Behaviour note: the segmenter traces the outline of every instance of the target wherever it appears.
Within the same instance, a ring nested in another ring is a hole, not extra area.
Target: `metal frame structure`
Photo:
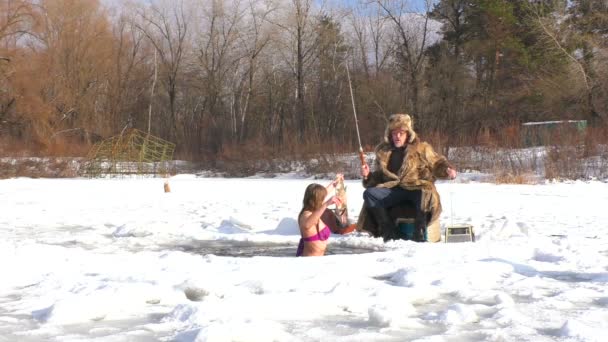
[[[116,136],[109,138],[94,145],[89,152],[81,172],[81,175],[93,178],[98,177],[117,177],[129,175],[152,176],[165,176],[171,173],[171,164],[175,148],[175,144],[136,129],[129,129]]]

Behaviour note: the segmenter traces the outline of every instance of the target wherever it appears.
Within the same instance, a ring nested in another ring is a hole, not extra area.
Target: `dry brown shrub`
[[[588,127],[586,130],[586,134],[584,138],[585,142],[585,150],[584,152],[586,157],[593,156],[598,156],[602,154],[604,150],[599,147],[608,145],[608,126],[602,126],[598,127]]]
[[[36,139],[29,140],[11,139],[4,139],[0,141],[0,156],[13,157],[21,157],[36,156],[41,155],[46,147],[43,143]]]
[[[455,134],[450,135],[449,137],[451,146],[470,146],[477,145],[477,142],[475,137],[474,134],[470,134],[467,132],[460,132],[460,131]]]
[[[71,142],[63,140],[57,140],[48,145],[45,151],[45,155],[49,156],[62,157],[82,157],[86,156],[91,147],[91,145],[84,143],[79,143]]]
[[[43,177],[50,178],[70,178],[78,176],[78,161],[53,158],[17,158],[12,162],[0,162],[0,179],[6,178],[19,177],[39,178]]]
[[[315,159],[314,157],[314,162],[308,161],[305,164],[305,169],[308,174],[321,175],[325,175],[329,176],[339,172],[344,174],[348,178],[354,178],[358,177],[358,173],[353,172],[349,166],[346,162],[338,158],[333,154],[319,154]]]
[[[21,162],[18,161],[15,166],[16,166],[15,177],[24,177],[39,178],[41,173],[39,167],[40,167],[40,163],[34,160],[30,159],[26,159]]]
[[[552,146],[547,148],[547,154],[545,160],[545,179],[578,179],[585,178],[585,175],[583,165],[583,146]]]
[[[46,169],[45,177],[60,178],[72,178],[78,176],[78,172],[77,168],[73,167],[73,163],[68,162],[67,160],[53,159],[48,162]]]
[[[436,151],[441,153],[447,155],[447,150],[449,147],[449,137],[445,133],[437,131],[433,131],[425,135],[423,140],[431,144]]]
[[[533,175],[527,174],[517,174],[505,173],[495,174],[494,180],[496,184],[531,184],[535,183]]]
[[[240,144],[236,143],[232,144],[224,144],[217,156],[216,165],[217,171],[224,172],[229,176],[248,176],[260,171],[264,171],[268,168],[267,164],[274,154],[272,148],[261,144],[251,142]]]
[[[511,123],[505,127],[498,133],[499,137],[500,145],[501,146],[509,148],[517,148],[521,147],[521,134],[520,129],[521,125],[518,123]]]
[[[0,179],[3,179],[15,177],[15,167],[11,163],[5,162],[0,162]]]
[[[491,133],[491,130],[487,127],[482,127],[478,133],[477,137],[477,141],[478,145],[483,146],[496,146],[496,142]]]
[[[340,153],[354,153],[358,151],[347,144],[341,144],[330,139],[325,140],[321,143],[312,139],[304,143],[298,143],[294,140],[287,141],[279,147],[272,147],[253,139],[243,144],[225,144],[219,152],[215,163],[216,171],[222,172],[229,176],[248,176],[259,172],[266,173],[275,173],[293,171],[293,166],[299,163],[304,170],[311,174],[332,174],[336,172],[349,172],[348,166],[338,158]]]

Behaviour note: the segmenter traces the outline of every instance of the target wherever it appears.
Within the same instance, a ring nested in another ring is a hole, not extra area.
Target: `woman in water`
[[[311,184],[306,188],[303,201],[303,207],[298,217],[298,221],[301,237],[296,256],[324,256],[327,245],[327,241],[331,233],[330,228],[321,218],[330,204],[340,205],[341,201],[337,196],[333,195],[327,199],[328,194],[335,193],[335,186],[343,176],[339,174],[336,179],[326,187],[315,183]]]

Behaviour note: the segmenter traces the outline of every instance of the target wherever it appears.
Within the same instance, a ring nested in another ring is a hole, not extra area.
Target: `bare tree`
[[[360,5],[354,8],[350,15],[353,31],[356,37],[355,44],[358,48],[360,57],[367,77],[371,77],[372,73],[377,76],[385,67],[392,51],[390,44],[387,38],[387,20],[385,16],[380,13],[383,11],[376,6],[372,6],[368,5]]]
[[[39,10],[43,12],[41,25],[36,34],[37,41],[30,44],[33,51],[44,58],[40,65],[40,72],[51,77],[41,90],[45,96],[44,101],[54,108],[55,112],[50,122],[52,129],[52,137],[76,130],[85,131],[107,129],[108,120],[106,119],[105,104],[101,99],[106,83],[112,46],[112,38],[109,21],[106,14],[97,1],[78,2],[63,0],[45,0],[39,2]]]
[[[33,18],[32,7],[30,1],[24,0],[0,0],[0,42],[4,42],[5,48],[8,46],[8,37],[16,38],[22,35],[29,33],[28,27],[30,26]]]
[[[374,122],[384,126],[385,108],[401,107],[391,103],[400,102],[397,93],[393,96],[387,96],[387,89],[399,89],[391,84],[387,86],[387,81],[393,83],[395,78],[391,78],[392,73],[389,69],[395,53],[390,37],[391,21],[387,19],[381,8],[374,2],[356,6],[350,15],[352,23],[352,31],[355,36],[353,45],[358,48],[361,60],[364,65],[365,79],[361,87],[355,87],[355,91],[361,89],[360,99],[365,101],[361,113],[361,118],[368,126]],[[357,64],[355,64],[353,75],[353,84],[357,86]]]
[[[143,23],[139,27],[153,45],[158,54],[160,67],[159,70],[161,82],[163,84],[167,94],[169,103],[169,119],[172,129],[170,135],[175,138],[176,142],[180,140],[179,136],[178,123],[179,120],[176,109],[176,105],[179,79],[186,41],[186,36],[188,29],[188,23],[183,1],[182,0],[171,3],[171,8],[163,8],[155,3],[149,6],[142,7],[138,13]]]
[[[404,67],[404,72],[408,77],[409,81],[406,85],[409,89],[411,105],[407,106],[417,115],[420,114],[419,102],[421,85],[421,76],[423,69],[424,55],[428,40],[429,22],[429,17],[418,13],[414,13],[408,8],[411,4],[407,1],[401,0],[375,0],[375,2],[382,10],[387,19],[391,21],[395,30],[394,41],[396,48],[396,54],[400,63]],[[426,12],[430,10],[432,1],[425,0]]]
[[[250,100],[253,95],[254,87],[254,78],[256,74],[259,55],[268,44],[271,38],[270,28],[266,26],[268,22],[266,19],[277,7],[272,6],[264,8],[257,8],[254,0],[249,0],[249,29],[244,32],[240,37],[241,45],[246,47],[247,61],[247,65],[245,74],[246,86],[240,88],[244,90],[239,93],[240,101],[237,102],[240,104],[239,115],[238,142],[242,142],[244,138],[246,129],[245,125],[249,107]]]
[[[432,125],[432,129],[445,130],[451,133],[448,137],[452,136],[456,130],[460,129],[459,125],[451,124],[462,109],[461,98],[466,78],[465,65],[462,56],[463,44],[465,33],[465,9],[467,5],[467,0],[444,0],[437,3],[430,15],[443,23],[442,31],[444,32],[444,40],[436,45],[431,53],[435,55],[434,69],[431,73],[437,81],[434,88],[440,93],[449,93],[450,96],[438,96],[439,100],[434,100],[431,106],[437,108],[430,111],[435,118]],[[462,117],[458,121],[463,122]]]
[[[600,81],[594,69],[594,51],[601,55],[602,50],[605,54],[608,49],[595,42],[591,35],[581,36],[569,26],[562,27],[558,27],[556,22],[550,20],[549,18],[543,17],[537,12],[533,12],[535,16],[537,26],[541,33],[545,39],[546,46],[550,46],[554,50],[563,55],[571,64],[579,81],[583,86],[581,99],[585,109],[586,115],[590,122],[594,122],[603,119],[601,114],[602,110],[597,108],[594,98],[594,93],[599,87]],[[576,46],[580,46],[580,50],[574,51],[568,48],[567,43]],[[606,60],[602,63],[600,58],[596,58],[601,61],[599,64],[606,64]]]
[[[312,24],[314,19],[313,6],[313,0],[291,0],[291,5],[287,16],[282,21],[272,20],[274,24],[281,28],[287,33],[289,46],[288,50],[290,55],[285,59],[291,68],[295,81],[296,88],[295,91],[294,113],[298,140],[302,142],[306,133],[307,114],[306,113],[306,92],[305,81],[307,69],[314,58],[314,52],[317,42],[316,33]]]
[[[22,36],[29,33],[34,20],[34,16],[31,4],[27,1],[23,0],[0,0],[0,131],[9,130],[13,127],[18,127],[22,125],[21,119],[8,114],[14,113],[17,102],[18,95],[11,86],[11,83],[8,78],[12,72],[11,59],[13,54],[16,50],[17,46],[16,41]]]
[[[239,35],[239,25],[247,10],[241,6],[241,1],[228,2],[213,0],[204,7],[200,22],[196,34],[195,68],[195,85],[200,92],[195,111],[193,115],[196,119],[196,140],[199,151],[203,146],[210,149],[212,153],[218,153],[223,146],[224,130],[229,127],[230,121],[235,122],[234,113],[230,108],[226,109],[225,103],[230,101],[230,93],[227,89],[231,76],[236,78],[241,59],[245,57],[244,51],[237,46]]]
[[[146,37],[142,31],[138,26],[134,17],[126,10],[115,22],[113,33],[114,39],[113,50],[113,72],[110,78],[109,88],[108,92],[110,97],[109,104],[113,127],[113,131],[121,129],[126,125],[132,124],[134,114],[137,110],[136,105],[146,87],[144,83],[146,79],[142,76],[147,74],[146,66],[147,50],[151,50],[150,45],[146,46]],[[149,101],[152,106],[153,99]]]

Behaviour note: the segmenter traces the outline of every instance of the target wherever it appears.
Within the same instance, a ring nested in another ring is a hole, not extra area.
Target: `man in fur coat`
[[[429,144],[420,140],[413,129],[412,118],[407,114],[392,114],[385,131],[384,141],[375,148],[375,169],[372,173],[367,165],[362,166],[361,174],[363,178],[363,185],[366,189],[363,194],[364,202],[357,224],[357,228],[371,232],[375,236],[382,236],[385,241],[396,238],[397,234],[397,228],[394,221],[389,216],[388,209],[408,201],[416,208],[414,241],[425,241],[425,228],[439,218],[441,211],[440,198],[434,183],[437,178],[452,179],[456,178],[456,171],[448,162],[445,157],[436,153]]]

